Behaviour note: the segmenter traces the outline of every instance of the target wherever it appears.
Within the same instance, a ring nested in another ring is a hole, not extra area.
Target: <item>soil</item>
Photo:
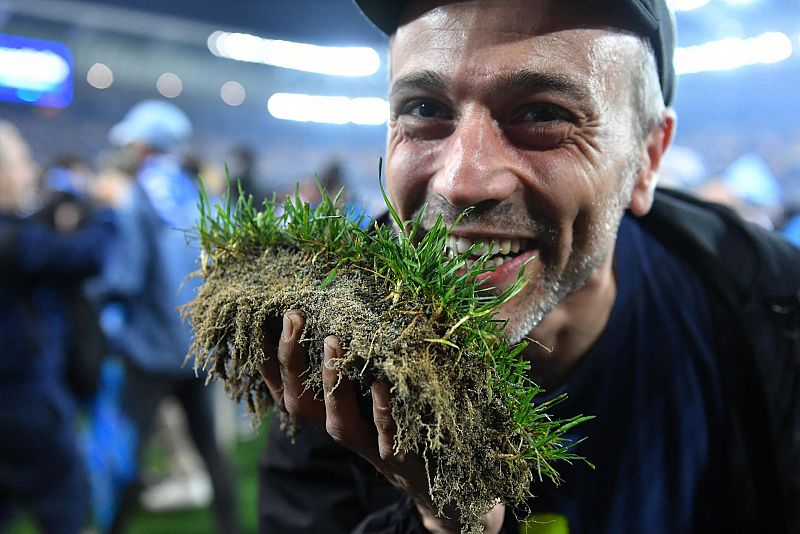
[[[466,524],[463,532],[482,532],[477,520],[499,500],[513,507],[529,496],[531,469],[519,456],[509,410],[486,389],[493,368],[481,355],[465,352],[428,340],[441,338],[451,325],[447,319],[436,321],[430,317],[425,302],[398,301],[388,287],[369,272],[356,266],[340,267],[333,281],[321,288],[335,261],[293,249],[269,248],[258,257],[239,261],[205,273],[205,281],[195,301],[187,308],[195,333],[196,364],[223,379],[230,395],[246,400],[252,412],[262,417],[271,400],[256,366],[266,358],[261,346],[263,324],[289,310],[300,310],[307,319],[302,342],[307,346],[310,362],[307,386],[321,396],[322,345],[326,335],[338,335],[346,348],[340,369],[367,392],[369,383],[377,376],[385,377],[394,390],[392,412],[397,424],[396,451],[418,453],[425,459],[431,482],[431,499],[440,509],[455,504]]]

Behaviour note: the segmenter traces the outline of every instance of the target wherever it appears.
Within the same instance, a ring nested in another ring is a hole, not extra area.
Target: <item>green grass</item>
[[[237,479],[237,496],[243,534],[255,534],[257,527],[257,488],[258,484],[257,471],[258,461],[264,446],[268,426],[264,423],[255,439],[239,440],[231,452],[231,458],[235,467]],[[127,534],[216,534],[214,516],[211,506],[201,509],[156,513],[148,512],[140,508],[133,513],[126,528]],[[10,530],[7,534],[37,534],[39,531],[29,517],[23,516]],[[153,458],[153,462],[160,463],[161,459]]]
[[[263,206],[254,206],[252,197],[241,192],[235,205],[229,195],[224,203],[213,204],[203,189],[199,203],[200,218],[196,229],[202,249],[201,268],[205,278],[216,270],[222,271],[230,264],[258,256],[269,247],[287,247],[308,251],[316,258],[326,258],[331,270],[322,284],[323,290],[344,266],[362,269],[385,281],[395,301],[426,302],[426,315],[447,328],[440,337],[424,341],[442,344],[462,353],[479,355],[495,369],[487,384],[488,397],[501,399],[511,413],[516,433],[521,439],[517,456],[532,464],[539,476],[558,481],[558,474],[552,463],[561,460],[584,460],[570,452],[575,443],[565,439],[565,433],[592,416],[580,416],[559,420],[548,415],[554,404],[564,401],[566,394],[541,404],[534,399],[542,391],[529,377],[531,364],[522,356],[527,343],[511,344],[501,335],[506,323],[495,317],[497,310],[520,292],[527,282],[522,268],[515,283],[498,295],[482,284],[478,276],[492,270],[484,265],[494,252],[486,252],[471,265],[466,262],[483,246],[477,242],[467,251],[447,259],[445,249],[447,237],[466,212],[450,225],[445,224],[440,214],[431,228],[423,229],[424,208],[413,220],[403,221],[391,203],[379,178],[379,183],[386,205],[399,233],[394,228],[373,222],[363,231],[364,216],[343,209],[339,201],[342,192],[332,198],[320,187],[321,201],[315,208],[301,200],[298,193],[281,204],[274,199],[264,201]],[[201,362],[230,340],[214,338],[193,346]],[[212,336],[225,336],[223,331],[215,331]]]
[[[237,475],[237,494],[243,534],[255,533],[257,526],[257,492],[258,482],[257,471],[258,461],[262,451],[268,425],[262,424],[258,437],[252,440],[238,441],[232,454],[232,458]],[[128,534],[216,534],[214,518],[211,506],[203,509],[158,513],[152,513],[139,509],[131,520]]]

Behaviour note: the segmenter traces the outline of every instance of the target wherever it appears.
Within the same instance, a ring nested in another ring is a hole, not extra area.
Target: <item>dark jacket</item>
[[[722,344],[718,356],[725,397],[729,401],[728,464],[738,482],[740,501],[729,508],[739,512],[741,524],[760,524],[760,532],[800,533],[800,250],[771,232],[741,221],[730,209],[673,191],[660,191],[650,214],[642,220],[644,227],[670,249],[693,265],[709,289],[717,339]]]
[[[759,525],[759,533],[800,533],[800,250],[775,235],[742,221],[729,209],[677,192],[658,190],[652,211],[640,221],[643,227],[671,251],[687,260],[708,288],[715,329],[712,334],[719,343],[718,361],[728,408],[726,418],[729,440],[724,461],[738,487],[738,500],[728,508],[739,516],[725,518],[737,525]],[[425,532],[409,499],[382,492],[384,508],[362,496],[386,484],[353,453],[343,451],[319,431],[308,430],[302,455],[292,455],[290,446],[278,431],[273,431],[262,465],[261,532],[288,534],[295,532],[419,533]],[[507,513],[503,532],[516,533],[518,528],[512,512]],[[325,467],[331,458],[338,473],[348,473],[341,484],[331,484],[334,466]],[[315,497],[309,488],[323,482],[325,500]],[[305,528],[294,525],[292,519],[303,518]],[[353,515],[365,518],[357,527],[352,520]],[[291,496],[285,503],[278,495]]]
[[[58,233],[37,220],[16,218],[0,215],[0,346],[4,347],[0,355],[0,390],[37,384],[56,385],[62,380],[69,333],[67,291],[84,279],[100,271],[107,246],[114,237],[114,225],[110,212],[103,210],[97,212],[82,228],[70,233]]]

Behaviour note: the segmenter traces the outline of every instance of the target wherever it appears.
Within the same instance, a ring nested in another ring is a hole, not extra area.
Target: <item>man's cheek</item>
[[[409,219],[418,208],[425,202],[427,185],[433,173],[431,163],[419,154],[409,151],[401,150],[390,154],[386,168],[386,180],[387,190],[391,201],[403,219]]]

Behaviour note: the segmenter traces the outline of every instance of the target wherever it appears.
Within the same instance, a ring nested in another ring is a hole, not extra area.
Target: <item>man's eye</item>
[[[518,122],[537,123],[549,123],[561,121],[572,122],[573,118],[572,114],[560,107],[552,105],[541,104],[524,107],[519,114],[517,120]]]
[[[434,101],[417,101],[411,103],[404,108],[404,113],[422,118],[443,119],[451,119],[449,111],[445,106]]]

